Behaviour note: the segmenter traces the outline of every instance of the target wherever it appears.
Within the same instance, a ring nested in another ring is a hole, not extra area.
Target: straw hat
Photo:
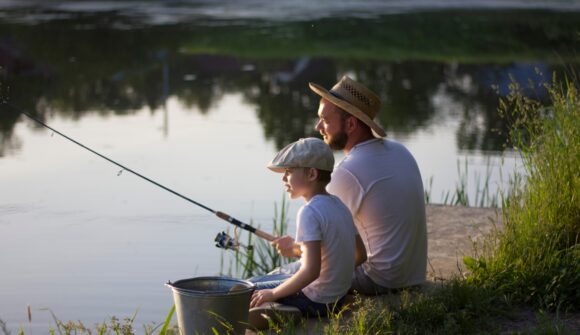
[[[316,93],[322,97],[360,120],[371,128],[375,137],[386,137],[385,131],[373,120],[378,113],[381,103],[379,97],[373,92],[363,85],[353,80],[347,76],[343,76],[339,82],[332,87],[329,91],[317,84],[313,83],[309,83],[309,87]]]
[[[269,169],[275,172],[283,172],[288,168],[294,168],[301,167],[314,168],[326,171],[332,171],[334,166],[334,157],[332,151],[327,144],[317,138],[310,137],[301,139],[288,145],[281,150],[267,166]]]

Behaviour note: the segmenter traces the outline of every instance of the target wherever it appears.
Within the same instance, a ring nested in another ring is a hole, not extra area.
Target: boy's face
[[[291,199],[308,196],[311,191],[311,186],[312,184],[308,175],[309,169],[305,168],[287,168],[284,173],[282,178],[286,191],[289,195]]]

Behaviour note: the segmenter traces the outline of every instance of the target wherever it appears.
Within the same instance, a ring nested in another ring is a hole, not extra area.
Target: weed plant
[[[580,309],[580,106],[580,98],[577,86],[567,81],[562,84],[554,83],[544,86],[551,99],[551,106],[545,106],[538,101],[525,97],[517,84],[512,84],[512,93],[500,103],[500,113],[512,124],[509,138],[520,153],[524,171],[515,175],[511,182],[513,187],[502,199],[502,211],[504,227],[489,237],[479,259],[466,258],[466,264],[473,273],[470,282],[508,296],[515,301],[550,310],[570,311]]]

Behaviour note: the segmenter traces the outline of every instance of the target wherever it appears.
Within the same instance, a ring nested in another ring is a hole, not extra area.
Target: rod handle
[[[259,229],[256,229],[256,230],[254,233],[258,236],[271,242],[272,241],[276,238],[272,235]]]
[[[245,223],[238,220],[225,213],[220,211],[216,211],[215,213],[218,217],[235,225],[243,229],[255,234],[260,237],[265,239],[269,241],[271,241],[275,239],[275,237],[265,232]]]

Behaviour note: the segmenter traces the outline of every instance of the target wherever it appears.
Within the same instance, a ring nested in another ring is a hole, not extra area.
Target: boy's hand
[[[262,304],[267,302],[271,302],[275,301],[275,298],[272,289],[263,289],[265,290],[260,290],[254,291],[251,300],[250,304],[250,308],[256,307],[261,305]]]
[[[275,247],[279,254],[285,257],[298,257],[301,255],[296,255],[296,244],[291,236],[285,235],[286,236],[279,237],[275,239],[270,244]]]

